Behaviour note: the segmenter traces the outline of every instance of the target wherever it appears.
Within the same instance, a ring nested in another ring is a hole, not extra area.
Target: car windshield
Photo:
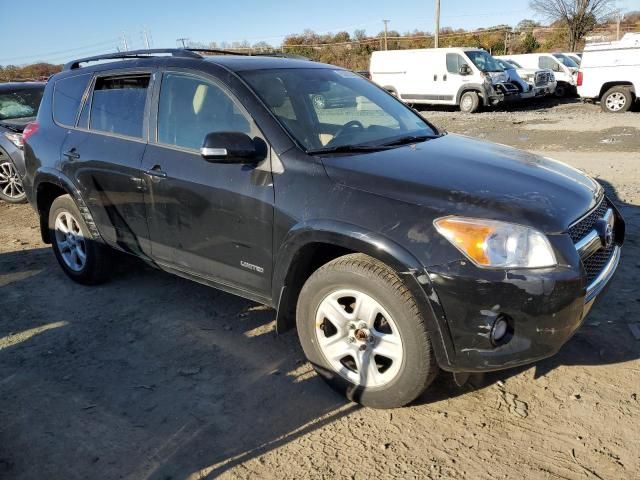
[[[0,120],[9,120],[33,117],[37,115],[38,110],[43,93],[43,88],[17,88],[14,90],[0,91]]]
[[[412,110],[358,74],[344,70],[316,68],[297,68],[247,71],[240,73],[287,131],[309,152],[316,152],[341,149],[346,150],[350,147],[372,147],[402,143],[403,138],[409,141],[437,135],[437,131]]]
[[[499,72],[503,70],[494,58],[485,51],[465,51],[466,54],[471,60],[478,69],[484,72]]]
[[[513,60],[507,60],[506,62],[515,67],[516,68],[522,68],[520,64]]]
[[[578,64],[570,58],[565,55],[561,54],[554,54],[554,57],[557,59],[564,65],[571,68],[579,68]]]
[[[514,66],[505,61],[499,59],[495,59],[497,64],[503,69],[506,70],[510,70],[514,69]]]

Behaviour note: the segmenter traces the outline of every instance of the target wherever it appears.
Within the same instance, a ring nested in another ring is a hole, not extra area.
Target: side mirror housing
[[[459,67],[459,71],[460,75],[465,75],[463,76],[469,75],[472,73],[471,69],[468,65],[464,64]]]
[[[202,157],[206,160],[213,163],[257,163],[266,157],[266,144],[257,138],[253,139],[246,134],[241,132],[211,132],[205,136],[202,148],[200,150]]]

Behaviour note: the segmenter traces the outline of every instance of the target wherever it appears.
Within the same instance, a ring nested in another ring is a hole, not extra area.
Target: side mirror
[[[200,150],[202,157],[206,160],[213,163],[257,163],[266,157],[266,144],[258,139],[251,139],[247,134],[239,132],[211,132],[205,136],[202,148]]]
[[[464,76],[469,75],[472,73],[471,69],[468,65],[464,64],[459,67],[459,74]]]

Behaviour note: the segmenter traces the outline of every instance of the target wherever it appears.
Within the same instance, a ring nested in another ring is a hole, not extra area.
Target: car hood
[[[24,130],[27,124],[34,121],[36,117],[28,117],[26,118],[10,119],[4,120],[0,120],[0,128],[4,128],[12,131],[16,133],[22,133]]]
[[[326,157],[323,160],[328,176],[334,181],[345,186],[432,209],[435,216],[462,215],[507,221],[531,226],[547,233],[564,232],[570,224],[595,205],[602,195],[602,188],[595,181],[568,165],[506,146],[480,141],[459,135],[449,134],[435,139],[394,149],[363,154]]]

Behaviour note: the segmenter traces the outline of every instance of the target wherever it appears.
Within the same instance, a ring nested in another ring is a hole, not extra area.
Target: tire
[[[327,108],[327,104],[326,99],[323,95],[317,94],[312,96],[312,102],[316,109],[321,110]]]
[[[94,285],[104,282],[110,274],[110,251],[106,246],[93,239],[79,210],[75,203],[69,195],[63,195],[55,199],[51,205],[48,222],[53,251],[64,272],[75,282],[86,285]],[[84,253],[84,260],[81,259]]]
[[[600,104],[603,111],[607,113],[624,113],[630,109],[634,101],[633,95],[628,87],[617,86],[611,88],[602,96]]]
[[[567,84],[561,82],[556,85],[555,93],[554,91],[554,93],[555,97],[559,98],[563,98],[567,96],[569,91],[568,86]]]
[[[0,199],[13,204],[20,204],[28,202],[20,178],[15,167],[11,161],[7,159],[2,161],[0,164]]]
[[[460,98],[460,102],[459,107],[461,112],[466,113],[474,113],[478,111],[480,106],[480,99],[478,93],[474,91],[466,91]]]
[[[313,273],[302,288],[297,304],[296,321],[299,338],[305,354],[317,372],[329,385],[352,401],[374,408],[393,408],[403,406],[416,399],[429,385],[438,373],[438,369],[425,323],[414,298],[398,275],[386,265],[364,254],[351,254],[331,261]]]

